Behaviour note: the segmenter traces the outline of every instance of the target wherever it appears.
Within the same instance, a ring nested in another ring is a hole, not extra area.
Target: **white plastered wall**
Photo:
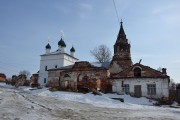
[[[47,67],[47,69],[51,69],[55,68],[56,65],[57,67],[57,68],[65,66],[75,64],[73,63],[77,62],[77,59],[74,58],[65,54],[58,54],[52,55],[54,54],[51,54],[47,55],[41,56],[40,65],[40,69],[39,78],[38,82],[42,85],[45,85],[48,81],[48,71],[45,70],[46,65]],[[44,83],[44,79],[46,79],[46,83]]]
[[[134,86],[137,85],[141,85],[142,96],[154,98],[169,97],[169,82],[168,78],[128,78],[124,79],[115,79],[113,83],[113,92],[121,93],[123,92],[122,83],[123,80],[123,84],[129,84],[130,92],[130,93],[134,93]],[[147,94],[147,84],[156,84],[156,95],[151,96]]]

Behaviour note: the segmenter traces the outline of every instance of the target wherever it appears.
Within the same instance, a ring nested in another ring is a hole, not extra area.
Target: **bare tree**
[[[19,72],[19,75],[26,75],[27,79],[30,75],[30,72],[27,70],[23,70]]]
[[[97,47],[96,47],[92,50],[90,51],[91,55],[92,55],[96,58],[95,59],[102,63],[103,62],[109,62],[111,59],[111,53],[109,49],[106,45],[101,45]]]
[[[176,85],[175,81],[171,78],[170,80],[169,89],[171,90],[175,90],[176,89]]]

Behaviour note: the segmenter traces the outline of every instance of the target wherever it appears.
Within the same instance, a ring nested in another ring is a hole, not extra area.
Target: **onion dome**
[[[66,47],[66,45],[64,41],[63,40],[61,46],[64,47]]]
[[[72,47],[70,50],[71,52],[75,52],[75,50],[73,46]]]
[[[60,40],[58,43],[59,46],[62,46],[63,42],[62,36]]]
[[[46,49],[51,49],[51,47],[49,43],[46,45]]]
[[[58,41],[58,46],[65,47],[66,47],[66,45],[63,39],[62,40],[62,36],[59,42]]]

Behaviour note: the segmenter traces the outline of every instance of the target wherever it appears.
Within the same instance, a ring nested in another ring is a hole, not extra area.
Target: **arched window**
[[[78,82],[82,80],[82,75],[80,73],[77,77],[77,82]]]
[[[134,76],[137,77],[141,77],[141,69],[137,67],[134,69]]]
[[[70,77],[67,73],[66,75],[65,73],[64,78],[69,77]]]
[[[88,76],[84,76],[83,78],[83,82],[86,86],[88,82]]]

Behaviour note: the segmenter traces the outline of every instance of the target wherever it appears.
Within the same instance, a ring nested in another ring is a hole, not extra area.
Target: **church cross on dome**
[[[62,30],[60,31],[61,37],[62,38],[64,38],[65,34],[64,36],[64,31]]]
[[[49,35],[48,39],[48,43],[50,43],[50,39],[51,39]]]

